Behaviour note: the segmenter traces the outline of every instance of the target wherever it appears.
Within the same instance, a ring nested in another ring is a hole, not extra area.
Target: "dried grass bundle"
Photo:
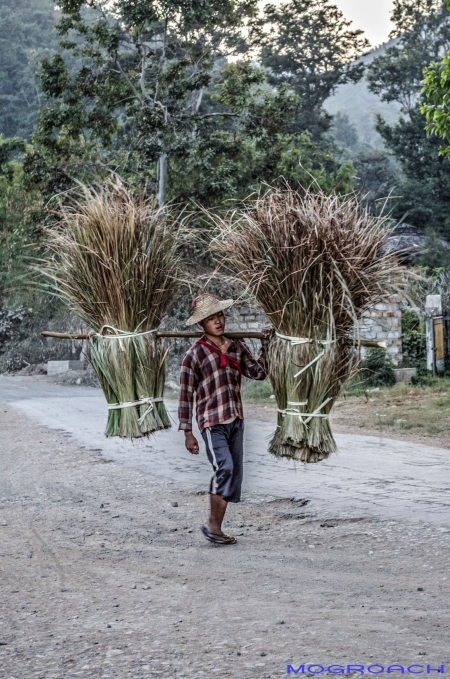
[[[278,426],[270,444],[270,452],[277,456],[308,462],[317,462],[329,456],[336,448],[328,417],[334,402],[356,366],[356,353],[348,338],[353,337],[362,313],[391,295],[398,276],[397,261],[382,251],[388,228],[383,219],[371,215],[360,207],[354,197],[327,196],[321,192],[284,190],[271,189],[248,204],[244,210],[225,219],[214,217],[219,233],[212,246],[221,257],[223,266],[234,273],[263,310],[275,329],[269,348],[269,373],[278,407]]]
[[[179,290],[179,264],[178,227],[165,211],[158,209],[155,199],[142,197],[136,200],[119,180],[111,180],[95,188],[82,187],[78,195],[57,213],[59,224],[47,232],[51,257],[44,272],[52,281],[57,292],[69,306],[92,330],[87,356],[98,377],[109,405],[109,413],[106,431],[107,436],[140,437],[171,425],[162,399],[165,379],[166,351],[162,339],[157,339],[152,331],[157,329]]]

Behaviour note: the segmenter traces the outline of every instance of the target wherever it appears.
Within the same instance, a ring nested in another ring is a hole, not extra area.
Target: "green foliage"
[[[355,184],[362,196],[363,201],[371,212],[377,214],[384,212],[391,207],[389,197],[398,179],[398,169],[396,168],[391,156],[384,150],[366,148],[360,151],[353,156],[353,161],[356,172],[356,179]]]
[[[38,192],[26,188],[20,156],[25,147],[24,141],[19,139],[0,139],[0,372],[8,370],[19,370],[29,364],[42,363],[49,359],[78,357],[80,349],[69,343],[49,343],[40,338],[40,331],[55,322],[56,329],[69,326],[74,321],[58,301],[50,299],[31,283],[29,269],[30,259],[40,255],[42,225],[44,218],[42,198]]]
[[[170,2],[163,6],[155,2],[119,0],[113,10],[109,2],[87,3],[65,1],[61,3],[63,18],[59,27],[65,46],[82,58],[82,67],[72,76],[64,59],[59,54],[43,62],[41,84],[47,102],[41,112],[35,139],[36,150],[26,158],[26,168],[31,180],[37,182],[49,193],[71,185],[73,178],[88,180],[90,176],[103,177],[107,172],[116,171],[129,180],[146,185],[155,193],[158,185],[158,169],[165,173],[165,165],[157,165],[162,158],[168,157],[170,197],[182,198],[187,182],[192,188],[200,176],[205,187],[196,197],[200,199],[209,193],[214,197],[233,189],[237,157],[243,160],[242,128],[250,116],[249,104],[253,96],[258,97],[257,86],[263,78],[262,72],[245,61],[226,66],[224,57],[241,49],[241,39],[237,29],[243,18],[252,14],[254,3],[241,0],[203,4]],[[287,95],[278,97],[282,112],[291,110]],[[78,36],[78,44],[66,40],[73,35]]]
[[[244,197],[263,181],[274,183],[282,173],[288,181],[318,182],[323,188],[349,190],[353,168],[335,161],[331,144],[317,146],[302,122],[306,108],[290,84],[279,80],[275,89],[267,86],[265,71],[244,58],[227,62],[228,57],[242,57],[249,46],[244,37],[244,23],[253,20],[256,0],[232,0],[202,4],[191,2],[181,5],[173,0],[163,5],[155,2],[119,0],[113,6],[106,0],[91,2],[64,0],[59,4],[64,15],[57,26],[71,63],[64,52],[43,60],[41,71],[41,87],[47,102],[42,106],[34,137],[34,148],[25,156],[24,167],[30,185],[36,185],[48,196],[70,188],[76,179],[87,183],[115,172],[134,185],[143,185],[151,192],[158,192],[164,203],[167,178],[168,198],[181,202],[191,199],[212,206]],[[328,35],[337,64],[327,75],[328,93],[342,79],[356,78],[361,69],[349,63],[362,44],[359,37],[345,31],[345,21],[335,35],[329,22],[336,16],[332,11],[326,20],[322,40]],[[310,72],[311,87],[317,80],[317,73]],[[79,59],[79,68],[73,69],[73,58]],[[312,28],[307,39],[313,40]]]
[[[259,403],[263,402],[267,403],[271,403],[276,406],[275,398],[270,399],[273,394],[273,388],[269,380],[259,381],[244,379],[242,387],[242,397],[244,402],[249,403]]]
[[[7,137],[20,136],[26,138],[30,138],[40,99],[35,75],[40,59],[45,55],[49,55],[56,47],[56,36],[54,32],[55,14],[54,3],[50,0],[0,0],[0,130]]]
[[[45,328],[51,328],[58,330],[65,327],[69,331],[80,331],[79,325],[63,306],[54,298],[50,298],[38,290],[34,289],[22,290],[18,293],[12,294],[5,302],[4,307],[0,309],[0,373],[8,371],[17,371],[29,365],[44,363],[50,360],[80,359],[82,343],[74,341],[43,339],[39,333]]]
[[[332,129],[335,140],[343,149],[347,149],[351,151],[355,150],[357,148],[359,140],[357,131],[355,126],[351,123],[347,114],[340,111],[334,116]]]
[[[392,386],[396,382],[394,370],[394,365],[387,357],[386,349],[373,348],[368,350],[366,355],[360,365],[359,377],[363,385],[366,387]]]
[[[21,349],[26,361],[45,359],[46,345],[39,339],[38,330],[56,323],[63,329],[74,321],[63,316],[57,300],[47,304],[38,289],[29,289],[28,260],[40,255],[42,226],[49,219],[47,199],[73,188],[78,179],[88,184],[116,173],[136,187],[145,187],[149,194],[161,190],[167,162],[168,198],[184,203],[193,199],[204,205],[217,206],[240,200],[265,182],[276,183],[280,177],[294,185],[314,183],[328,193],[351,191],[354,173],[352,162],[337,162],[333,144],[323,139],[318,144],[303,122],[306,107],[292,85],[279,79],[275,87],[268,84],[266,70],[249,61],[249,32],[243,29],[256,17],[256,0],[215,0],[209,3],[136,0],[99,1],[61,0],[57,13],[49,0],[17,0],[13,7],[0,0],[0,55],[8,67],[8,78],[0,82],[3,128],[24,136],[0,139],[0,299],[5,309],[34,309],[22,322],[21,338],[3,351],[3,367],[18,367]],[[336,16],[331,10],[320,33],[322,51],[326,34],[337,63],[322,80],[322,95],[332,91],[339,78],[357,78],[351,62],[353,49],[345,27],[334,33],[329,21]],[[306,53],[311,47],[319,16],[315,2],[315,28],[308,28]],[[312,70],[303,72],[312,86],[318,82],[318,60]],[[26,144],[38,103],[40,110],[31,146]],[[43,56],[39,69],[40,94],[33,74]]]
[[[431,135],[435,135],[446,141],[446,145],[441,146],[439,150],[442,155],[450,156],[450,52],[440,62],[431,64],[425,71],[425,75],[422,92],[424,96],[424,102],[421,107],[421,112],[425,115],[427,123],[426,128],[427,132]]]
[[[421,110],[421,94],[424,69],[450,48],[450,15],[443,0],[396,0],[392,17],[396,26],[392,34],[397,40],[384,54],[376,58],[369,67],[368,78],[371,91],[379,95],[384,102],[399,102],[402,115],[396,124],[389,124],[378,116],[377,129],[383,138],[387,148],[393,154],[400,164],[404,177],[394,188],[396,199],[393,203],[393,216],[398,219],[407,215],[409,221],[422,229],[429,228],[445,236],[450,236],[450,166],[443,157],[439,157],[439,139],[427,137],[425,130],[426,120]]]
[[[428,229],[426,232],[425,247],[422,253],[417,259],[417,264],[432,271],[436,271],[444,269],[450,270],[450,249],[447,243],[442,240],[435,232]]]
[[[375,59],[369,67],[368,76],[371,91],[379,95],[383,101],[389,102],[394,101],[399,102],[404,113],[409,113],[416,109],[422,86],[424,69],[442,53],[450,48],[450,17],[446,5],[446,0],[395,0],[391,19],[395,25],[390,37],[396,38],[395,44],[388,48],[384,54]]]
[[[426,338],[424,318],[416,312],[407,309],[402,311],[402,343],[403,363],[404,367],[416,367],[419,374],[426,372]]]
[[[341,157],[352,163],[353,175],[353,188],[357,190],[360,195],[362,203],[374,214],[386,213],[391,207],[390,194],[398,181],[399,170],[392,157],[386,150],[374,148],[368,144],[360,141],[356,127],[350,120],[347,113],[340,111],[334,116],[332,131],[335,140],[339,148]]]
[[[317,142],[330,127],[331,117],[323,110],[323,104],[335,91],[339,85],[358,82],[364,74],[364,65],[356,59],[370,47],[361,30],[350,30],[351,21],[345,20],[341,11],[327,0],[292,0],[281,5],[265,4],[261,17],[252,24],[251,36],[262,64],[269,70],[269,81],[273,84],[288,83],[300,98],[300,105],[293,129],[301,132],[307,130]]]
[[[24,149],[24,141],[19,139],[0,139],[0,303],[12,288],[20,286],[24,274],[25,260],[35,253],[30,251],[39,241],[40,225],[42,218],[42,200],[38,192],[26,189],[24,179],[23,169],[19,157],[15,160],[10,159],[11,155],[17,155],[18,151]]]
[[[450,122],[449,101],[450,87],[449,89],[450,66],[450,53],[449,50],[440,62],[435,61],[424,70],[424,79],[422,92],[424,99],[421,109],[421,113],[425,114],[427,123],[426,128],[428,134],[438,136],[446,142],[446,145],[440,147],[440,153],[446,156],[450,156]],[[450,9],[450,2],[447,2],[447,9]]]
[[[394,218],[400,219],[406,216],[408,221],[422,230],[430,229],[450,240],[450,165],[446,159],[439,155],[439,140],[434,137],[427,137],[425,130],[425,120],[418,106],[407,117],[401,118],[396,125],[390,126],[379,119],[377,127],[384,139],[387,147],[398,161],[403,172],[403,179],[397,182],[393,189],[396,201],[391,201]]]

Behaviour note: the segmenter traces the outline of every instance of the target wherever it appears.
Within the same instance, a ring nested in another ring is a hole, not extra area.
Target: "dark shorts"
[[[229,502],[236,503],[240,501],[243,475],[243,443],[244,421],[238,418],[229,424],[220,424],[206,429],[201,433],[206,445],[206,452],[215,472],[212,478],[209,492],[220,496]]]

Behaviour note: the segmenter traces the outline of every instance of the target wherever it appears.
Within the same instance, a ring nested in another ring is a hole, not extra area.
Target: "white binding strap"
[[[216,494],[217,486],[217,474],[218,466],[216,457],[212,441],[211,433],[210,432],[210,428],[207,427],[205,430],[210,451],[213,458],[213,467],[214,473],[212,481],[212,485],[211,489],[213,494]]]
[[[299,417],[303,424],[308,424],[312,418],[321,418],[328,419],[330,414],[325,414],[319,413],[331,399],[329,396],[313,413],[305,413],[297,411],[292,409],[288,409],[284,410],[278,409],[278,412],[283,415],[291,415]],[[288,405],[294,405],[294,402],[288,402]],[[308,418],[305,420],[302,418]],[[307,404],[300,404],[305,405]],[[297,404],[295,405],[301,405]]]
[[[90,336],[93,336],[104,339],[115,339],[119,340],[120,347],[123,352],[125,350],[121,339],[127,339],[145,335],[157,332],[157,329],[153,329],[145,331],[138,331],[130,332],[121,330],[113,326],[109,325],[103,325],[99,333],[95,332],[90,333]],[[109,335],[103,334],[103,330],[107,328],[114,331],[117,334]]]
[[[164,402],[162,397],[155,398],[149,397],[144,397],[136,401],[112,404],[108,404],[107,407],[108,410],[115,410],[149,404],[149,406],[144,413],[138,420],[138,422],[140,425],[149,412],[153,411],[154,403],[159,402]]]
[[[325,354],[325,350],[324,349],[321,353],[312,360],[305,366],[296,373],[293,377],[295,379],[315,363]]]
[[[317,340],[308,338],[294,337],[282,335],[277,332],[276,331],[275,335],[281,339],[291,342],[291,346],[295,346],[305,344],[307,343],[328,344],[334,343],[337,340]],[[324,355],[325,351],[323,349],[322,353],[317,356],[313,359],[305,366],[298,371],[293,377],[294,379],[298,377],[316,362]]]
[[[291,342],[292,346],[305,344],[309,343],[330,344],[335,342],[338,340],[322,340],[300,337],[286,336],[279,333],[275,332],[276,336],[281,339]]]

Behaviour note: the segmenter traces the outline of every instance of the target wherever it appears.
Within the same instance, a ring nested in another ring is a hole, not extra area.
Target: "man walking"
[[[244,342],[239,340],[231,340],[225,336],[225,310],[233,304],[233,300],[221,301],[206,292],[193,301],[193,313],[186,323],[187,326],[199,324],[205,333],[188,351],[183,359],[180,378],[179,429],[185,431],[185,446],[191,454],[199,454],[199,444],[192,431],[193,404],[196,397],[196,417],[199,428],[206,445],[207,456],[215,471],[210,486],[210,514],[208,522],[201,529],[206,538],[213,543],[227,545],[236,543],[236,538],[223,534],[222,525],[228,502],[236,503],[240,501],[243,475],[243,410],[241,396],[241,375],[256,380],[263,380],[267,376],[266,365],[266,351],[268,340],[263,338],[260,358],[255,359]]]

